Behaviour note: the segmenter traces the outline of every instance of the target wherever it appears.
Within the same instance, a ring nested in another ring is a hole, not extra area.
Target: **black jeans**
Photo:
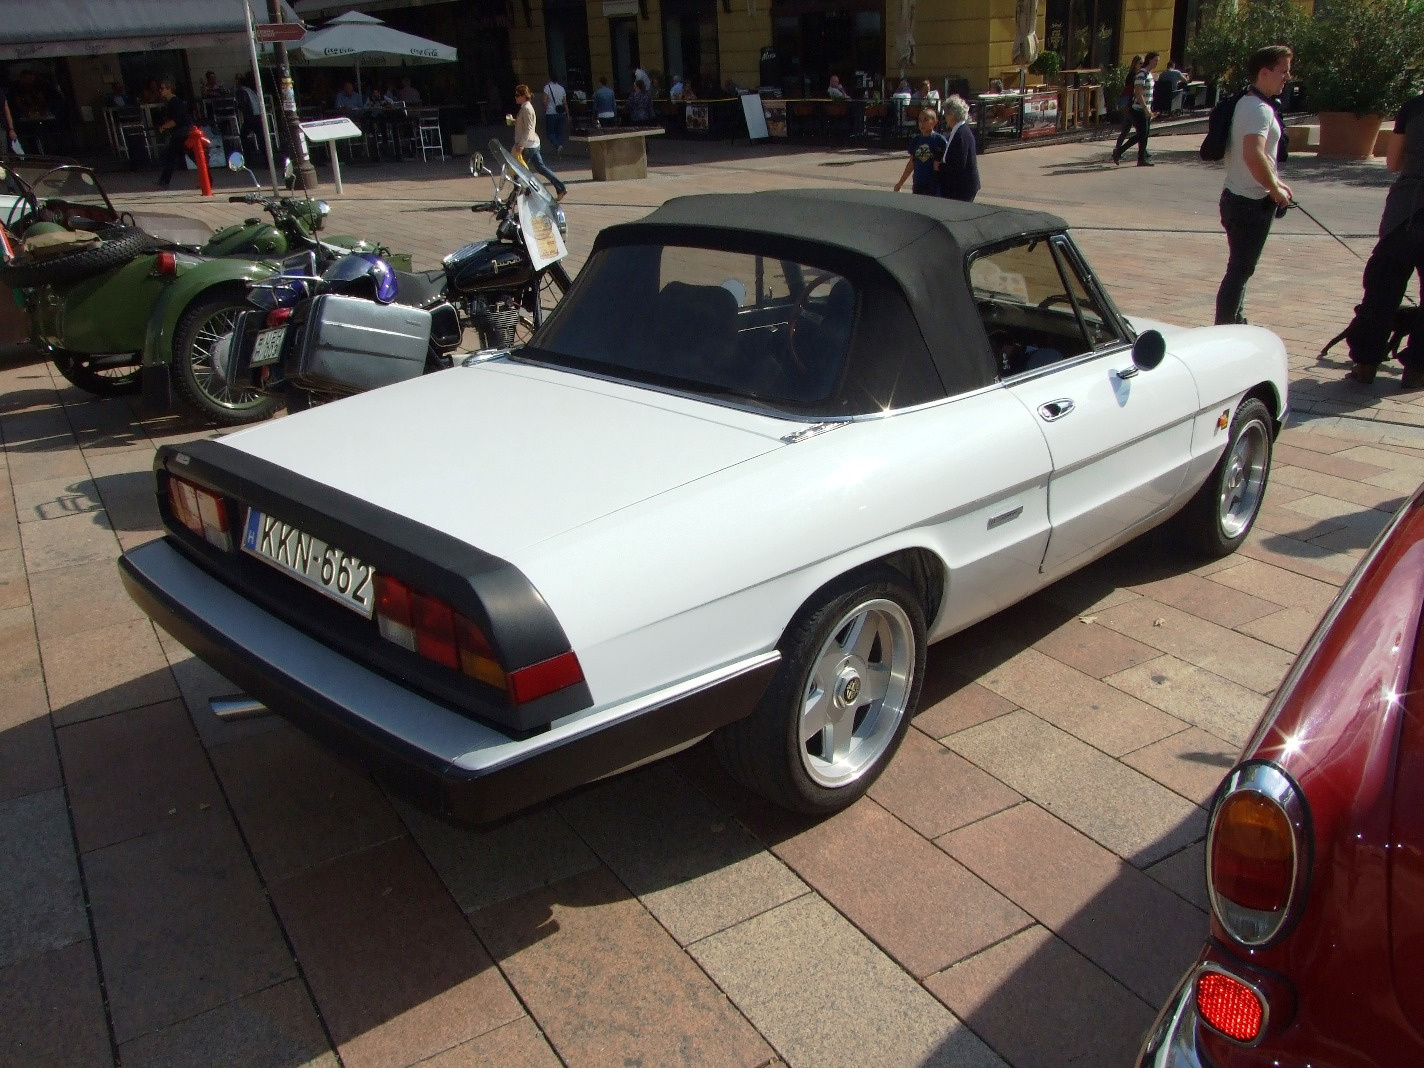
[[[1215,324],[1245,323],[1244,300],[1246,285],[1256,268],[1265,245],[1275,213],[1275,206],[1270,197],[1259,199],[1240,196],[1224,189],[1219,202],[1221,222],[1227,237],[1229,253],[1227,268],[1216,295]]]
[[[1424,279],[1424,212],[1417,212],[1409,221],[1398,226],[1378,242],[1365,267],[1363,298],[1346,333],[1351,359],[1360,364],[1377,364],[1386,358],[1386,346],[1393,329],[1395,314],[1402,303],[1411,277],[1417,270]],[[1424,323],[1417,313],[1406,344],[1399,352],[1399,361],[1407,369],[1424,371]]]
[[[1147,158],[1147,146],[1150,129],[1150,113],[1130,106],[1113,155],[1119,158],[1135,145],[1137,146],[1137,157],[1139,162],[1145,162]],[[1133,130],[1132,134],[1124,139],[1127,132],[1129,120]]]
[[[185,166],[184,161],[187,153],[186,142],[189,128],[185,127],[181,129],[174,128],[170,135],[169,141],[164,154],[163,168],[158,183],[165,186],[170,183],[174,170]]]

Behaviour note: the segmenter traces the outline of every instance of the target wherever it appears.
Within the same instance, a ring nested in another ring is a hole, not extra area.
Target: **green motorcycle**
[[[11,166],[0,168],[0,215],[8,233],[5,263],[0,264],[0,285],[18,290],[31,316],[31,337],[69,382],[100,397],[142,393],[147,404],[162,411],[172,406],[174,395],[207,420],[225,426],[266,419],[281,399],[226,384],[212,369],[212,345],[231,331],[237,314],[248,307],[248,287],[280,273],[284,257],[298,255],[305,264],[313,252],[320,263],[351,251],[376,251],[378,246],[350,237],[319,237],[329,211],[327,202],[289,196],[265,197],[259,190],[228,198],[263,208],[272,220],[252,219],[216,231],[202,245],[187,245],[151,236],[131,213],[116,210],[91,168],[62,164],[27,180]],[[241,156],[234,153],[232,169],[242,170]]]

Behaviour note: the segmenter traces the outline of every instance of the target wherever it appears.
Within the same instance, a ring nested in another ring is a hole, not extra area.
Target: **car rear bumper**
[[[129,551],[118,563],[128,593],[153,620],[249,694],[334,749],[353,756],[418,804],[439,814],[466,822],[489,822],[572,788],[680,747],[750,713],[775,671],[780,657],[772,651],[630,702],[569,717],[533,734],[513,735],[465,716],[351,660],[273,616],[202,569],[165,539]]]

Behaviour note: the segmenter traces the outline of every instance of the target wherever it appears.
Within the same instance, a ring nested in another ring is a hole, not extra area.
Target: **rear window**
[[[834,272],[791,260],[730,251],[659,245],[622,245],[599,251],[584,268],[577,286],[525,353],[526,357],[712,397],[737,399],[772,408],[802,409],[830,399],[844,373],[858,296],[852,282]]]

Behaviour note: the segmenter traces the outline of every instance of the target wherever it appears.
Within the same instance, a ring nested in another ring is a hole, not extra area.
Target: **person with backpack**
[[[1291,76],[1292,50],[1286,45],[1270,45],[1257,50],[1249,57],[1247,69],[1252,88],[1240,96],[1230,114],[1230,129],[1225,151],[1226,174],[1219,202],[1220,218],[1228,243],[1228,264],[1215,298],[1215,324],[1245,324],[1244,301],[1246,286],[1262,255],[1272,222],[1291,203],[1291,189],[1278,178],[1277,163],[1283,128],[1273,102],[1283,91]]]
[[[1424,280],[1424,93],[1406,102],[1399,110],[1386,153],[1386,167],[1397,176],[1388,193],[1379,229],[1380,237],[1364,269],[1364,296],[1345,334],[1353,364],[1348,377],[1362,385],[1373,382],[1379,365],[1386,357],[1391,333],[1398,327],[1396,320],[1412,275],[1416,273]],[[1400,388],[1408,390],[1424,388],[1424,321],[1417,309],[1404,321],[1408,326],[1408,339],[1397,356],[1404,369]]]
[[[1153,71],[1160,57],[1158,52],[1149,52],[1144,57],[1141,67],[1132,80],[1132,98],[1122,131],[1112,156],[1113,164],[1118,165],[1126,151],[1135,145],[1137,149],[1137,167],[1154,166],[1148,157],[1147,147],[1152,113],[1152,101],[1155,80]],[[1124,140],[1129,120],[1133,129],[1132,134]]]

